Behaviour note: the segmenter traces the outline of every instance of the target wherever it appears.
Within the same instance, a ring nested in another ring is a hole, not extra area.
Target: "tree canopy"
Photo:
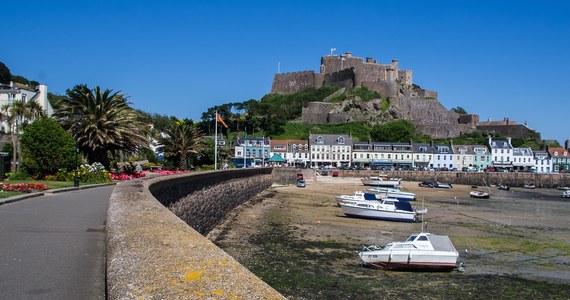
[[[147,124],[141,121],[140,115],[132,108],[124,95],[109,89],[102,91],[100,87],[90,89],[85,85],[78,85],[67,91],[67,97],[62,99],[58,106],[58,110],[54,115],[67,130],[76,135],[81,152],[85,154],[89,163],[99,162],[109,169],[111,158],[117,158],[122,154],[135,154],[140,148],[148,147],[149,142],[146,135]]]
[[[28,174],[35,176],[40,179],[47,175],[56,174],[60,168],[74,169],[75,165],[75,143],[74,138],[61,127],[55,120],[48,118],[42,118],[31,123],[21,135],[22,157],[22,161],[23,167]]]
[[[410,121],[404,120],[397,120],[374,126],[371,131],[371,136],[372,140],[382,142],[408,142],[413,139],[414,139],[416,135],[415,131],[415,127]]]
[[[11,81],[12,75],[8,67],[2,62],[0,62],[0,83],[8,84]]]

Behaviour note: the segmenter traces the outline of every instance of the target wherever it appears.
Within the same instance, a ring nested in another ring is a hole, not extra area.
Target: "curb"
[[[111,183],[86,185],[77,187],[63,188],[38,192],[10,197],[8,198],[0,199],[0,206],[5,204],[12,203],[32,198],[34,198],[46,195],[73,191],[93,188],[110,185],[117,185],[116,181]]]

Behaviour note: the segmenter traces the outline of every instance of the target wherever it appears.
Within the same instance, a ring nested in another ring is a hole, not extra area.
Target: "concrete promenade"
[[[69,191],[63,193],[45,194],[41,196],[0,205],[0,299],[105,299],[105,225],[108,201],[115,185]]]

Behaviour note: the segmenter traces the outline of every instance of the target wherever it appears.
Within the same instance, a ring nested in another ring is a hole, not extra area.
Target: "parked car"
[[[306,185],[305,180],[303,179],[298,179],[297,182],[297,187],[305,187]]]
[[[332,175],[332,177],[338,177],[339,175],[339,171],[337,170],[333,170]]]

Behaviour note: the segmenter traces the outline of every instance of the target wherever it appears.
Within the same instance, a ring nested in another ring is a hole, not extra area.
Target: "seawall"
[[[460,172],[440,171],[436,172],[420,171],[385,171],[363,170],[342,170],[339,176],[350,177],[357,177],[376,176],[379,174],[384,174],[394,177],[399,177],[406,181],[411,181],[436,180],[443,183],[474,185],[489,185],[503,183],[515,187],[521,187],[528,183],[534,183],[537,187],[544,188],[553,188],[570,185],[570,174],[566,173],[553,173],[549,174],[545,173],[541,174],[525,172]]]
[[[195,192],[233,180],[253,180],[257,177],[266,177],[271,173],[271,169],[255,169],[216,171],[150,178],[143,178],[121,183],[114,190],[109,202],[107,218],[107,288],[109,299],[274,299],[284,299],[284,297],[171,212],[163,204],[169,205]],[[201,211],[194,214],[198,220],[205,213]],[[210,210],[220,207],[215,204],[208,206]],[[220,214],[213,214],[220,218],[225,218]],[[229,196],[225,200],[230,201],[234,198]],[[222,200],[217,200],[220,205]]]

